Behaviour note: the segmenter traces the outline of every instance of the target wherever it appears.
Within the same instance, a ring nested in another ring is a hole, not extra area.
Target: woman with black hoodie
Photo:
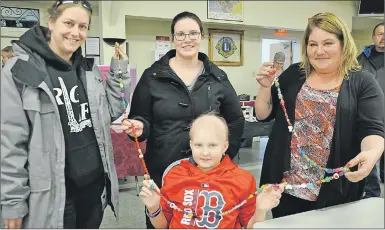
[[[124,106],[129,100],[130,92],[129,77],[127,72],[128,60],[120,48],[116,46],[106,83],[96,65],[87,66],[81,54],[81,47],[87,36],[93,6],[87,1],[57,1],[49,10],[49,27],[35,26],[21,36],[19,41],[13,44],[16,57],[9,59],[1,73],[2,80],[1,89],[2,102],[1,107],[1,199],[2,213],[6,228],[99,228],[102,221],[104,209],[108,203],[118,217],[118,183],[113,158],[112,145],[109,128],[111,122],[122,115]]]

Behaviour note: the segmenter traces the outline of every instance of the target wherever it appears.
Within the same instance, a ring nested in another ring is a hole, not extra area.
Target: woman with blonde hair
[[[288,182],[279,205],[271,211],[275,218],[348,202],[359,200],[362,196],[365,184],[365,179],[381,155],[384,149],[384,96],[373,75],[362,70],[357,61],[357,50],[354,42],[345,24],[332,13],[321,13],[312,17],[307,26],[302,44],[302,62],[292,65],[277,78],[274,78],[274,72],[273,63],[264,63],[257,76],[260,86],[255,105],[257,119],[261,121],[269,121],[275,118],[275,123],[267,145],[261,176],[260,184]]]

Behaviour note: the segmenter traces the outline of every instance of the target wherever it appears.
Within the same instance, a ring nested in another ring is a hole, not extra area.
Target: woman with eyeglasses
[[[13,46],[16,57],[8,60],[1,73],[2,82],[1,87],[1,197],[2,215],[6,228],[99,228],[102,221],[104,209],[108,203],[117,216],[119,191],[117,178],[113,158],[112,145],[109,128],[111,121],[120,117],[123,112],[122,104],[129,101],[129,76],[127,72],[128,58],[117,45],[115,49],[115,54],[111,62],[111,69],[105,82],[96,65],[87,66],[80,47],[87,37],[92,11],[91,4],[87,1],[57,1],[48,11],[49,18],[48,27],[36,26],[27,31]],[[120,88],[120,81],[125,86]]]
[[[162,176],[166,169],[171,163],[191,155],[189,144],[189,131],[191,122],[201,114],[214,111],[223,116],[228,124],[230,132],[229,140],[230,144],[227,154],[233,159],[240,147],[244,124],[244,119],[238,98],[225,72],[210,61],[206,54],[199,52],[200,44],[203,38],[203,27],[201,21],[195,14],[188,12],[183,12],[174,17],[171,26],[172,39],[175,49],[171,50],[149,68],[145,70],[136,87],[133,95],[129,118],[132,123],[136,128],[135,134],[129,121],[124,121],[122,127],[130,137],[139,136],[139,141],[147,140],[146,152],[144,158],[151,177],[160,188],[162,184]],[[148,228],[154,228],[147,217],[146,222]]]

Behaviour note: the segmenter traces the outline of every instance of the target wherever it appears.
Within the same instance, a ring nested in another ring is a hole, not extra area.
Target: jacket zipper
[[[211,86],[209,83],[207,90],[208,88],[208,99],[209,111],[210,113],[212,109],[211,104]]]

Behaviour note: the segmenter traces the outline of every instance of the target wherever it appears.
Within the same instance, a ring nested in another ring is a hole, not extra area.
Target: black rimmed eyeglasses
[[[190,40],[194,40],[198,39],[201,34],[200,32],[196,31],[191,31],[190,33],[186,34],[182,32],[174,33],[173,35],[177,41],[183,41],[186,37],[186,35],[188,35],[190,39]]]
[[[55,8],[58,8],[60,5],[65,4],[76,4],[81,3],[81,5],[85,8],[90,11],[91,15],[93,11],[92,12],[92,7],[91,3],[87,0],[58,0],[55,5]]]

